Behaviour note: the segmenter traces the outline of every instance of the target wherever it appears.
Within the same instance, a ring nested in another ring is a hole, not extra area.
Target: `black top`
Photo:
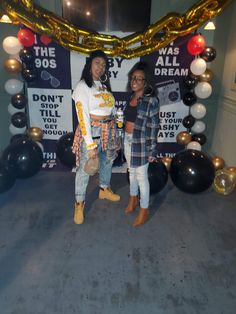
[[[137,106],[130,106],[130,104],[128,104],[125,109],[124,112],[124,117],[126,121],[135,122],[137,115]]]

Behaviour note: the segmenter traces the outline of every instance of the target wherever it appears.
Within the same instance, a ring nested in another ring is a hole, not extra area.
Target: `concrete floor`
[[[80,226],[73,224],[74,181],[74,173],[66,172],[50,172],[42,171],[30,179],[17,180],[13,188],[0,196],[0,314],[9,314],[140,314],[236,314],[236,192],[224,197],[212,189],[196,195],[182,193],[170,181],[159,194],[152,196],[151,205],[151,219],[142,227],[136,229],[131,226],[136,215],[125,216],[123,211],[128,199],[128,185],[125,174],[113,174],[112,187],[123,197],[119,203],[98,200],[97,176],[92,178],[88,190],[86,221]]]

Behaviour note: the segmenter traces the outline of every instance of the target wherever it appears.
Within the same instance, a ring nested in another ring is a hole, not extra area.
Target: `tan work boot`
[[[118,201],[120,200],[120,196],[119,195],[114,193],[111,189],[111,188],[107,187],[109,188],[100,188],[99,195],[99,199],[106,199],[112,201]]]
[[[135,227],[143,224],[148,220],[149,216],[149,209],[147,208],[140,208],[140,210],[137,217],[136,218],[133,225]]]
[[[130,196],[129,199],[127,207],[125,209],[125,213],[128,214],[134,211],[134,210],[138,204],[138,196]]]
[[[85,203],[84,201],[82,202],[75,202],[74,209],[74,222],[77,224],[82,224],[84,221],[84,211]]]

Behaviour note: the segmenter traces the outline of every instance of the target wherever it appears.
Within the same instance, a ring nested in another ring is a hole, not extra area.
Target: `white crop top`
[[[90,88],[87,85],[84,80],[81,80],[76,86],[72,94],[72,98],[75,102],[77,117],[79,122],[83,137],[86,143],[87,149],[92,149],[97,146],[92,137],[91,133],[90,114],[101,116],[108,116],[114,113],[115,105],[115,100],[112,94],[108,91],[103,89],[103,86],[100,81],[94,81],[95,85]]]

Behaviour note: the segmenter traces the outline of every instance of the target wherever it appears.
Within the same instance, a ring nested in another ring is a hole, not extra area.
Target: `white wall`
[[[227,43],[227,47],[225,55],[224,69],[222,83],[222,87],[221,94],[219,98],[217,118],[216,122],[215,129],[211,151],[215,154],[222,157],[225,161],[228,166],[232,165],[236,166],[236,139],[235,141],[236,133],[236,83],[235,79],[236,71],[236,18],[235,20],[236,12],[236,2],[234,1],[230,7],[232,11],[231,25],[228,33],[224,35],[228,37]]]

